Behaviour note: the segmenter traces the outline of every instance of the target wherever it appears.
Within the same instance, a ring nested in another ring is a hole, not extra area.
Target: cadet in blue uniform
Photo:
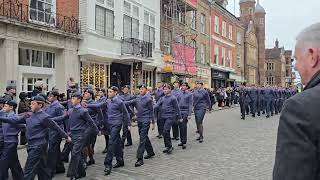
[[[193,93],[193,103],[195,116],[196,126],[197,124],[197,129],[199,133],[199,138],[196,139],[201,143],[203,142],[203,120],[205,116],[207,109],[211,110],[210,107],[211,107],[211,103],[210,98],[208,93],[203,87],[203,82],[201,81],[197,81],[196,83],[196,87]]]
[[[274,96],[272,88],[268,87],[266,87],[264,91],[264,98],[266,102],[266,117],[269,118],[270,116],[270,112],[271,114],[272,108],[273,98]]]
[[[250,97],[248,93],[248,91],[245,86],[245,83],[243,83],[239,88],[239,101],[240,105],[241,119],[245,120],[246,110],[246,108],[248,105]]]
[[[85,163],[82,154],[83,149],[87,145],[90,140],[91,135],[88,133],[86,133],[86,130],[93,129],[98,133],[98,129],[95,123],[89,114],[88,110],[82,107],[81,103],[83,96],[78,92],[71,94],[71,102],[73,107],[70,109],[66,115],[55,118],[57,120],[68,118],[67,125],[67,131],[70,133],[73,140],[72,145],[71,159],[67,173],[67,177],[70,177],[70,179],[77,179],[86,176],[84,165]]]
[[[4,140],[3,136],[2,123],[0,123],[0,156],[1,156],[4,145]],[[2,97],[0,97],[0,110],[4,107],[4,103],[6,102],[4,98]]]
[[[57,173],[65,173],[65,169],[62,160],[60,146],[62,139],[62,138],[58,131],[53,130],[49,130],[49,139],[48,160],[48,167],[52,176],[52,177]],[[48,95],[48,101],[51,103],[43,110],[52,118],[64,115],[64,108],[58,101],[59,93],[56,91],[50,91]],[[55,122],[61,127],[59,128],[64,129],[64,122],[59,121],[61,122]]]
[[[156,113],[157,111],[159,115],[159,120],[164,122],[163,134],[165,147],[166,149],[162,152],[164,153],[171,154],[173,150],[172,144],[171,142],[170,131],[173,124],[175,120],[179,120],[181,119],[181,115],[179,107],[177,100],[177,98],[172,95],[171,92],[172,88],[170,84],[165,84],[164,89],[165,96],[161,97],[160,99],[157,103],[154,108]]]
[[[2,155],[0,157],[0,179],[3,180],[8,178],[8,170],[10,169],[11,171],[13,180],[23,180],[23,173],[18,157],[17,151],[18,139],[18,135],[21,130],[25,128],[25,126],[16,124],[2,123],[3,129],[4,143],[4,147]],[[15,119],[17,118],[17,114],[16,116],[15,111],[17,104],[14,100],[11,100],[6,102],[1,114],[3,118],[4,117]]]
[[[182,118],[179,123],[180,136],[181,142],[178,146],[182,146],[182,150],[186,148],[187,138],[187,124],[190,119],[191,119],[192,109],[193,100],[192,93],[188,92],[189,86],[187,82],[183,82],[181,86],[181,92],[179,96],[178,97],[178,102]]]
[[[152,126],[152,130],[154,130],[154,121],[153,102],[152,97],[148,94],[147,93],[147,88],[144,84],[139,87],[140,94],[137,98],[130,101],[124,102],[128,105],[132,105],[137,109],[138,126],[140,139],[140,143],[137,152],[137,162],[135,163],[135,167],[138,167],[143,165],[144,164],[143,157],[145,150],[147,151],[147,156],[146,154],[145,159],[149,159],[153,157],[155,154],[151,143],[149,139],[148,134],[150,127],[150,122]]]
[[[173,137],[172,139],[177,140],[178,142],[179,138],[179,121],[177,120],[175,121],[174,122],[172,127]],[[175,81],[173,85],[174,87],[174,88],[171,93],[172,93],[172,95],[176,97],[178,99],[179,96],[181,92],[180,89],[180,84],[177,80],[176,83]]]
[[[252,115],[252,117],[255,117],[257,110],[257,109],[258,93],[256,88],[255,86],[251,86],[249,92],[249,96],[250,94],[251,100],[249,105],[250,107],[250,111]]]
[[[129,101],[133,99],[134,98],[130,93],[130,87],[131,86],[127,85],[123,87],[123,94],[119,96],[122,101]],[[122,138],[124,142],[127,138],[127,144],[124,146],[130,146],[132,145],[132,141],[131,132],[127,130],[124,131],[128,133],[127,134],[123,134],[123,137]],[[133,117],[134,115],[133,107],[130,105],[126,105],[127,110],[130,116],[130,122]],[[127,128],[127,125],[124,125],[123,127],[124,129]]]
[[[157,84],[157,88],[154,93],[153,93],[155,97],[155,101],[158,102],[162,96],[163,97],[165,95],[163,89],[164,83],[162,82],[158,82]],[[160,140],[163,136],[163,130],[164,122],[159,118],[159,114],[155,114],[155,117],[157,120],[158,136],[157,136]]]
[[[105,106],[101,108],[100,108],[102,113],[102,117],[97,117],[101,119],[100,121],[102,122],[102,129],[100,130],[103,135],[104,135],[105,141],[105,147],[103,151],[102,152],[103,154],[107,153],[108,146],[109,140],[109,134],[110,132],[108,124],[106,123],[107,121],[107,107]],[[97,89],[98,100],[95,102],[99,103],[103,102],[107,100],[107,97],[105,95],[105,90],[103,89]]]
[[[17,124],[21,123],[26,124],[28,147],[27,146],[28,155],[24,171],[24,180],[33,180],[37,173],[39,180],[47,180],[51,179],[51,175],[47,167],[47,162],[46,164],[48,141],[47,142],[48,132],[48,128],[53,129],[59,132],[63,137],[67,138],[67,141],[71,142],[71,138],[55,123],[56,119],[49,118],[50,116],[42,110],[45,100],[42,96],[33,96],[31,104],[31,109],[33,113],[17,118],[0,118],[1,121],[12,124]]]

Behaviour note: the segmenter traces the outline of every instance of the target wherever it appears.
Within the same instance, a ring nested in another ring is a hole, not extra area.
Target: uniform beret
[[[8,101],[7,101],[4,103],[10,106],[13,106],[15,109],[17,106],[17,105],[16,101],[12,100]]]
[[[32,101],[45,102],[45,98],[42,96],[40,95],[39,95],[32,97],[31,100]]]

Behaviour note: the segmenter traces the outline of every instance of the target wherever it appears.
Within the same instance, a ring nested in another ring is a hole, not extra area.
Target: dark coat
[[[280,118],[278,132],[278,136],[276,150],[275,166],[273,172],[273,180],[320,180],[320,110],[320,71],[312,79],[306,87],[304,91],[292,97],[286,101]]]

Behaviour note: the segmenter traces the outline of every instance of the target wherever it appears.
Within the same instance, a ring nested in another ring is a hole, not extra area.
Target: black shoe
[[[199,143],[202,143],[203,142],[203,138],[200,138]]]
[[[64,174],[65,172],[65,168],[63,167],[59,168],[57,168],[55,174]]]
[[[275,115],[278,115],[278,112],[276,112]]]
[[[172,137],[171,140],[175,140],[175,137]]]
[[[183,143],[179,143],[178,146],[183,146]]]
[[[62,162],[67,163],[69,162],[69,159],[68,158],[64,158],[63,160],[62,158]]]
[[[198,129],[196,132],[197,133],[199,133]]]
[[[249,115],[249,113],[246,113],[246,115]]]
[[[168,148],[167,148],[163,150],[163,153],[168,153]]]
[[[105,175],[110,175],[111,173],[111,167],[105,167],[105,171],[104,169]]]
[[[171,154],[173,150],[173,147],[170,147],[169,149],[168,147],[167,154]]]
[[[268,116],[267,114],[266,118],[270,118],[269,114]]]
[[[129,147],[127,146],[132,146],[132,143],[128,143],[124,146]]]
[[[273,114],[272,112],[271,116],[275,115]]]
[[[260,112],[259,114],[256,115],[259,116],[260,116]]]
[[[162,139],[164,137],[161,135],[155,136],[159,139]]]
[[[150,159],[156,155],[154,153],[150,155],[148,154],[143,158],[145,159]]]
[[[183,144],[182,147],[182,149],[186,149],[186,145]]]
[[[76,176],[76,179],[80,179],[81,178],[86,177],[86,172],[84,172]]]
[[[255,114],[253,114],[252,117],[255,117]]]
[[[87,163],[87,167],[88,166],[95,164],[95,160],[94,159],[90,159]]]
[[[200,139],[200,137],[199,137],[195,140],[199,141]]]
[[[266,112],[262,112],[263,116],[265,113]]]
[[[76,180],[76,177],[71,177],[70,180]]]
[[[180,140],[179,137],[176,137],[175,140],[178,141]]]
[[[245,120],[245,117],[241,117],[242,120]]]
[[[115,168],[119,168],[124,166],[124,162],[118,162],[112,167]]]
[[[102,152],[102,154],[106,154],[108,150],[108,148],[105,148]]]
[[[135,167],[139,167],[143,165],[145,163],[141,160],[139,160],[135,163]]]

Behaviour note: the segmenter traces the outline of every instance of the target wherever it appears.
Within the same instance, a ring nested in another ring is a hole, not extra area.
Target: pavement
[[[95,150],[95,156],[96,164],[87,168],[87,177],[81,179],[86,180],[103,180],[107,179],[120,180],[205,180],[271,180],[275,154],[275,147],[279,115],[268,119],[264,117],[249,117],[245,120],[240,119],[239,107],[228,109],[207,113],[204,122],[204,143],[201,144],[196,141],[197,136],[194,118],[188,123],[188,137],[187,148],[184,150],[177,146],[179,142],[173,140],[174,150],[171,155],[163,155],[164,144],[163,139],[156,138],[157,130],[150,131],[149,136],[155,151],[156,155],[153,159],[145,160],[143,166],[137,168],[133,166],[136,161],[136,152],[139,141],[137,127],[132,127],[133,146],[126,147],[124,151],[125,167],[118,169],[113,169],[112,174],[108,176],[104,176],[104,168],[103,163],[105,155],[101,153],[104,147],[104,137],[98,137]],[[21,164],[24,165],[27,154],[25,149],[20,149],[18,152]],[[54,179],[64,180],[69,179],[62,175],[57,175]]]

